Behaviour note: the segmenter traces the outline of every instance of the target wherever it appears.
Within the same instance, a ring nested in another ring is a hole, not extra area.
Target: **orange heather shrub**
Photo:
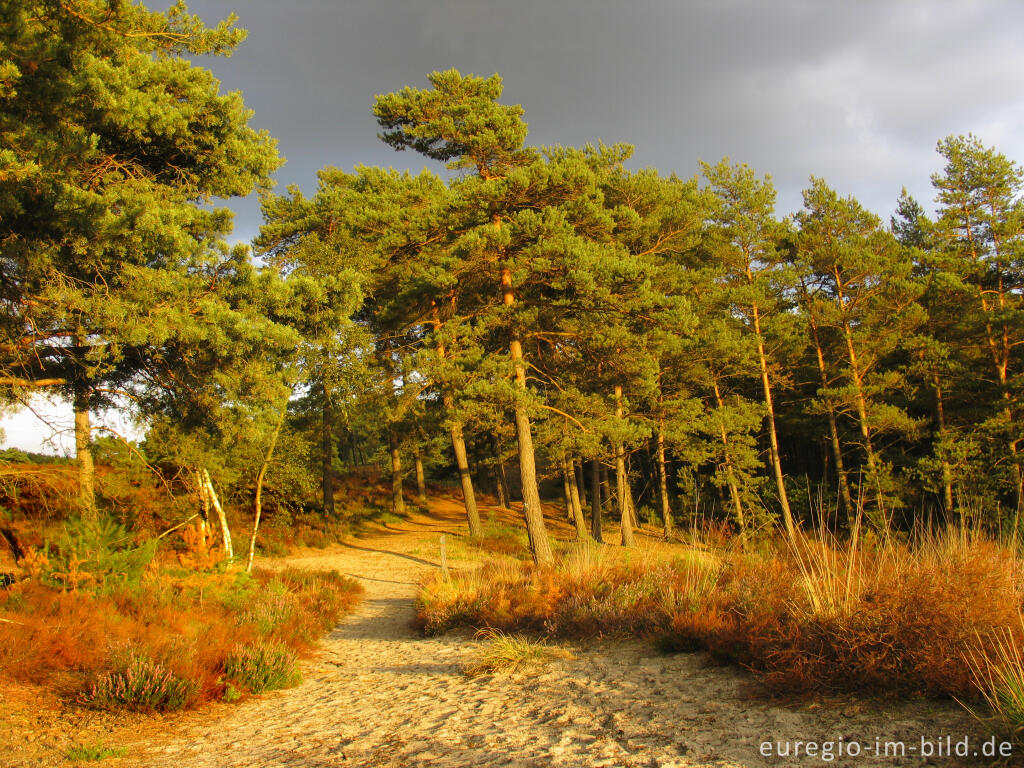
[[[318,572],[290,569],[278,573],[256,570],[252,575],[187,572],[180,569],[149,573],[138,584],[126,584],[95,591],[60,591],[27,579],[0,591],[0,674],[19,681],[50,684],[66,695],[88,694],[98,682],[105,691],[120,666],[133,669],[153,663],[195,688],[190,703],[222,697],[225,689],[223,678],[225,660],[245,644],[265,639],[304,654],[318,638],[358,601],[362,589],[356,582],[332,572]]]

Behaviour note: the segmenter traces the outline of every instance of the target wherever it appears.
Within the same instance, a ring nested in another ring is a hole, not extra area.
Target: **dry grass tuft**
[[[1016,635],[1008,630],[997,632],[990,643],[978,642],[979,650],[972,652],[969,658],[977,685],[992,714],[987,723],[1020,745],[1024,743],[1024,652],[1021,648],[1021,638],[1024,634],[1024,617],[1021,617],[1020,633]]]
[[[465,667],[465,673],[470,676],[477,676],[490,673],[536,671],[552,661],[576,658],[568,648],[552,645],[542,640],[533,640],[522,635],[509,635],[494,629],[484,629],[476,633],[476,639],[487,642],[476,651],[476,658]]]

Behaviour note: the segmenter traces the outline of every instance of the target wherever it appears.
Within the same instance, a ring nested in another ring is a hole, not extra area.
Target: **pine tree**
[[[908,341],[923,321],[923,313],[916,301],[921,289],[911,278],[912,262],[891,233],[881,228],[878,218],[861,207],[854,198],[841,198],[820,179],[812,179],[812,185],[804,194],[804,209],[797,216],[800,228],[797,239],[797,253],[805,272],[805,284],[815,283],[814,290],[805,290],[806,313],[836,333],[836,362],[841,366],[846,385],[823,392],[838,409],[851,413],[857,425],[867,473],[860,492],[875,526],[887,529],[894,507],[900,504],[892,468],[879,452],[879,438],[885,434],[914,435],[921,426],[900,407],[885,400],[885,394],[904,387],[904,376],[898,369],[886,365],[886,358]]]
[[[792,271],[786,267],[784,257],[774,248],[781,230],[774,214],[775,191],[769,179],[759,180],[747,165],[732,166],[726,159],[715,166],[703,165],[704,174],[720,202],[713,214],[715,229],[713,256],[724,268],[724,278],[733,289],[733,310],[743,321],[746,334],[755,348],[768,431],[770,460],[786,533],[792,543],[796,541],[796,527],[785,484],[776,422],[775,387],[781,375],[775,357],[776,344],[770,346],[767,334],[769,325],[781,326],[788,317],[785,295],[791,292],[794,282]]]
[[[211,72],[190,63],[190,56],[229,54],[245,36],[229,19],[209,29],[179,1],[164,13],[151,12],[140,4],[74,0],[57,4],[32,0],[0,4],[4,61],[0,78],[0,239],[4,243],[3,300],[7,310],[0,324],[0,382],[12,396],[27,388],[58,387],[74,404],[82,505],[87,513],[95,506],[90,449],[90,410],[111,403],[110,395],[177,340],[190,338],[203,323],[221,321],[203,310],[213,276],[231,260],[223,238],[230,230],[231,212],[206,205],[216,199],[250,194],[280,164],[272,139],[247,127],[249,116],[238,93],[221,94]]]
[[[1024,205],[1020,196],[1024,185],[1024,170],[991,147],[987,148],[973,135],[948,137],[938,143],[939,154],[947,161],[943,171],[932,177],[939,205],[936,232],[945,261],[945,270],[962,283],[976,328],[977,347],[989,356],[994,375],[999,405],[992,404],[997,413],[988,419],[985,429],[1001,435],[1007,451],[998,464],[1010,466],[1018,505],[1024,491],[1024,474],[1018,454],[1020,442],[1024,437],[1016,418],[1020,391],[1020,350],[1024,345],[1024,302],[1021,296],[1024,280],[1020,245],[1024,240]]]

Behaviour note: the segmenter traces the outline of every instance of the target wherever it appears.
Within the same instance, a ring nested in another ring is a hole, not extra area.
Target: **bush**
[[[227,656],[224,663],[224,674],[227,679],[244,687],[254,693],[291,687],[302,681],[295,652],[279,643],[257,642],[238,647]]]
[[[56,543],[56,550],[45,549],[49,565],[42,575],[50,585],[77,588],[81,586],[103,586],[109,582],[138,583],[144,571],[154,558],[158,543],[157,539],[150,539],[137,546],[133,537],[121,524],[109,517],[99,517],[94,520],[75,518],[68,521]]]
[[[198,573],[182,568],[165,568],[147,573],[138,584],[113,584],[104,589],[69,591],[49,587],[35,579],[24,580],[0,592],[0,675],[9,679],[55,686],[60,693],[76,698],[91,696],[94,685],[101,700],[116,690],[117,674],[126,668],[124,648],[132,649],[136,656],[156,660],[176,678],[193,682],[198,691],[189,703],[233,698],[225,688],[224,667],[226,658],[241,645],[263,640],[302,655],[358,601],[361,589],[357,582],[334,573],[292,570],[275,573],[257,570],[252,573]],[[114,673],[102,686],[98,681]]]
[[[124,663],[98,679],[85,697],[86,702],[99,708],[112,709],[125,709],[142,712],[171,711],[182,709],[194,699],[198,692],[198,686],[195,682],[176,676],[162,665],[147,658],[133,654]]]
[[[784,545],[752,552],[688,550],[685,558],[635,563],[612,562],[582,551],[552,567],[490,562],[471,572],[456,572],[448,580],[437,575],[423,585],[417,599],[417,626],[428,635],[461,625],[512,632],[525,630],[572,639],[618,634],[657,637],[662,650],[707,650],[720,661],[740,664],[758,673],[768,689],[790,692],[820,691],[942,695],[976,699],[980,693],[970,654],[992,658],[1000,636],[1020,645],[1024,635],[1019,615],[1024,599],[1024,571],[1016,554],[995,542],[958,536],[936,538],[917,545],[886,544],[864,553],[826,542],[807,540],[794,549]],[[1001,677],[1003,709],[1017,711],[1017,701],[1024,702],[1012,676]]]

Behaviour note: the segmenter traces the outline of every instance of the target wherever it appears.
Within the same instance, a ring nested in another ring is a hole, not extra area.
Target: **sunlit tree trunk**
[[[246,572],[250,572],[253,564],[256,541],[262,513],[262,494],[265,478],[276,447],[277,440],[286,417],[288,400],[286,399],[282,406],[280,415],[275,427],[256,480],[254,507],[254,519],[252,533],[249,545],[246,568]]]
[[[728,489],[737,523],[740,527],[741,537],[746,535],[746,526],[743,506],[735,476],[731,455],[730,445],[724,419],[724,405],[717,379],[713,379],[713,391],[718,411],[723,416],[719,419],[720,435],[723,446],[723,461],[725,466]]]
[[[563,474],[566,480],[566,485],[569,497],[571,509],[571,518],[576,530],[577,540],[581,542],[586,540],[588,533],[576,482],[574,470],[574,463],[568,456],[564,456],[562,461],[563,469]]]
[[[518,444],[525,518],[531,552],[535,563],[539,564],[552,562],[553,557],[544,522],[536,473],[535,456],[531,426],[525,404],[520,398],[514,405],[514,413]],[[527,390],[525,367],[521,343],[517,337],[510,339],[509,349],[514,371],[516,385],[523,396]],[[504,306],[511,306],[515,303],[510,270],[506,267],[500,275]]]
[[[770,456],[785,528],[791,542],[796,542],[796,530],[783,475],[776,425],[774,402],[758,307],[754,305],[752,310],[762,386],[767,413],[767,421],[770,444]],[[748,277],[753,281],[748,265]]]
[[[815,348],[816,360],[829,429],[829,439],[831,447],[832,456],[835,466],[841,502],[847,524],[853,520],[854,509],[846,471],[844,465],[835,408],[832,399],[825,394],[829,386],[828,375],[817,322],[812,312],[808,310],[812,338]]]
[[[453,451],[461,486],[469,531],[469,535],[473,538],[482,538],[483,532],[475,497],[466,448],[462,424],[454,420],[450,425],[449,432],[453,447]],[[445,390],[442,394],[442,401],[445,411],[450,417],[454,412],[454,400],[450,393]],[[441,322],[437,306],[435,302],[432,307],[432,319],[435,332],[440,330]],[[438,342],[436,349],[439,360],[445,359],[446,351],[444,345]]]
[[[621,542],[622,546],[631,547],[635,545],[633,527],[627,497],[626,486],[627,482],[623,444],[617,440],[614,445],[616,478],[616,490],[620,522]],[[616,419],[621,422],[623,418],[622,389],[621,385],[616,384],[614,388],[615,406]]]
[[[97,513],[95,493],[95,474],[91,435],[91,425],[89,407],[89,388],[85,383],[75,385],[74,398],[76,461],[78,472],[80,512],[84,518],[95,519]]]

